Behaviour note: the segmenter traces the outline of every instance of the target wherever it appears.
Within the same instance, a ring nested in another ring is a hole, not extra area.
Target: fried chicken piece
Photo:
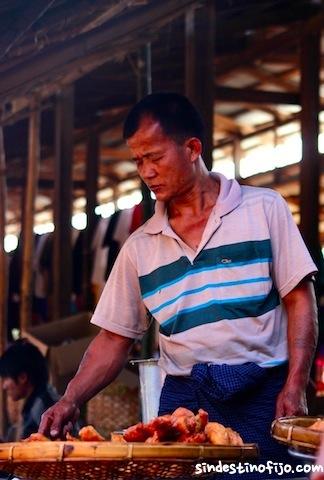
[[[324,420],[318,419],[311,425],[307,428],[314,430],[322,432],[324,432]]]
[[[230,428],[227,428],[227,432],[229,436],[230,445],[235,446],[243,446],[243,441],[240,435],[235,431]]]
[[[174,411],[171,416],[171,421],[173,429],[177,431],[179,436],[183,434],[189,435],[195,433],[196,429],[196,418],[193,412],[184,408],[180,407]]]
[[[187,416],[188,417],[193,417],[195,416],[193,412],[190,410],[186,408],[182,407],[179,407],[171,414],[172,418]]]
[[[154,435],[154,430],[141,422],[128,428],[124,433],[123,438],[128,442],[145,442],[147,438],[148,438]]]
[[[227,429],[221,424],[216,422],[208,422],[205,428],[205,432],[209,441],[213,444],[216,445],[229,445],[229,437]]]
[[[146,439],[145,443],[151,444],[155,444],[160,443],[160,439],[157,432],[155,431],[153,435],[153,436],[150,437]]]
[[[187,443],[203,443],[206,439],[204,429],[208,421],[208,414],[201,408],[196,416],[192,411],[182,407],[178,407],[173,413],[156,417],[146,424],[140,423],[128,428],[124,434],[124,439],[129,442],[137,442],[156,443],[164,441],[183,441]]]
[[[190,444],[195,443],[199,443],[199,444],[207,442],[207,437],[205,433],[203,432],[199,432],[201,433],[195,433],[191,435],[185,435],[187,434],[180,435],[179,439],[178,437],[178,442],[186,443]]]
[[[161,441],[168,441],[175,440],[178,435],[178,431],[173,425],[172,419],[172,415],[164,415],[162,416],[156,417],[149,422],[146,426],[151,432],[151,436],[157,437]]]
[[[205,432],[210,442],[215,445],[234,445],[239,446],[243,445],[243,441],[239,434],[231,429],[232,428],[227,428],[221,424],[216,422],[208,422],[205,428]]]
[[[106,439],[98,433],[92,425],[88,425],[80,429],[79,433],[79,437],[81,441],[103,441]]]
[[[24,442],[44,441],[51,441],[51,440],[42,434],[37,432],[36,433],[32,433],[30,436],[25,439],[21,440]]]
[[[68,431],[66,434],[66,440],[69,441],[74,441],[72,442],[80,441],[80,439],[71,435]]]
[[[111,442],[116,443],[126,443],[126,441],[123,436],[123,434],[117,433],[112,432],[111,435]]]
[[[205,426],[207,425],[208,421],[208,413],[202,409],[200,409],[199,408],[198,413],[195,417],[196,421],[196,430],[195,428],[196,433],[203,432],[204,432]]]

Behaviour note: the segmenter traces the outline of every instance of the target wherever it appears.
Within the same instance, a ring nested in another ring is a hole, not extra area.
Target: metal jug
[[[140,388],[140,393],[142,417],[142,422],[146,423],[158,415],[160,395],[165,376],[164,373],[158,364],[158,359],[151,358],[151,359],[130,360],[130,364],[134,365],[138,364],[139,368]]]

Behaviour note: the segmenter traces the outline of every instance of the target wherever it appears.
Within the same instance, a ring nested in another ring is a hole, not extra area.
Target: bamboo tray
[[[271,432],[272,437],[281,443],[285,444],[302,452],[314,452],[319,446],[324,433],[307,428],[317,420],[323,420],[324,417],[312,417],[306,416],[304,417],[283,417],[276,420],[272,423]]]
[[[258,448],[256,444],[246,444],[241,447],[228,446],[198,445],[179,444],[181,443],[151,445],[143,443],[135,443],[121,444],[109,442],[60,442],[48,442],[14,443],[0,444],[0,469],[4,471],[29,480],[138,480],[167,479],[192,479],[196,463],[204,461],[215,462],[221,460],[234,462],[244,459],[252,459],[258,457]]]

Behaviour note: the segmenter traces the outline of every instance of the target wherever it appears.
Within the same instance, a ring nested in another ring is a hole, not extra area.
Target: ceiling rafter
[[[16,22],[10,24],[10,28],[4,34],[0,36],[0,60],[4,58],[13,47],[13,46],[17,44],[36,22],[49,10],[56,0],[34,0],[31,2],[27,2],[23,11],[20,12]]]
[[[93,59],[91,70],[113,56],[114,42],[125,41],[125,30],[130,34],[143,34],[143,29],[147,29],[151,24],[156,27],[167,23],[182,13],[190,4],[195,4],[198,0],[179,0],[175,3],[171,0],[164,1],[166,2],[149,5],[145,11],[141,10],[128,18],[116,19],[108,30],[104,25],[92,31],[87,32],[53,49],[39,53],[27,62],[23,62],[10,70],[2,73],[0,80],[0,101],[9,100],[12,96],[37,86],[42,82],[53,82],[57,81],[56,75],[60,72],[64,65],[69,65],[69,69],[75,70],[74,62],[81,60],[86,63],[86,57],[92,54],[101,47],[107,53],[100,58]],[[84,71],[76,72],[73,80],[84,75]]]

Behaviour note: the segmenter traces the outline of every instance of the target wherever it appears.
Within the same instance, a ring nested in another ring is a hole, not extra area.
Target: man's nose
[[[140,172],[139,172],[143,179],[150,179],[155,177],[156,173],[154,166],[151,164],[146,164],[148,165],[143,165],[143,166]]]

